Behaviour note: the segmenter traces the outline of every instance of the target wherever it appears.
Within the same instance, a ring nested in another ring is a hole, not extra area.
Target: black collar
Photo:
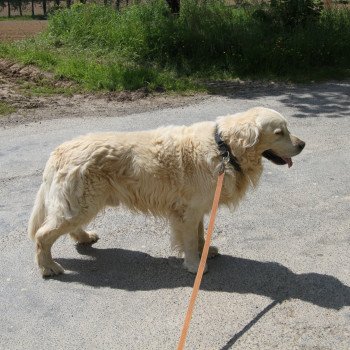
[[[227,158],[228,156],[229,162],[234,168],[237,172],[242,172],[241,167],[237,159],[232,153],[229,146],[223,141],[220,134],[218,130],[218,125],[216,125],[215,130],[215,140],[218,146],[220,153],[220,154],[223,158]]]

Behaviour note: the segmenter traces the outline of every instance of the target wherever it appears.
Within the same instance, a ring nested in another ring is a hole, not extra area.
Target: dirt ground
[[[47,20],[22,20],[20,21],[0,21],[0,41],[11,41],[18,40],[34,36],[40,32],[47,27]]]

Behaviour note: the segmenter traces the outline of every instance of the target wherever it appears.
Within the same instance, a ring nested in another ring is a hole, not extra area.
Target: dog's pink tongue
[[[292,167],[293,163],[292,159],[290,158],[283,158],[284,161],[288,164],[288,168]]]

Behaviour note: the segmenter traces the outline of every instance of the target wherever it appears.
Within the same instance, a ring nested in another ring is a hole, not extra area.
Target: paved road
[[[350,216],[350,110],[349,106],[350,84],[330,84],[283,89],[254,89],[225,96],[213,96],[195,105],[111,118],[100,109],[97,116],[90,110],[85,118],[50,120],[0,130],[0,349],[175,349],[194,277],[182,270],[180,258],[170,257],[168,229],[164,222],[140,215],[133,215],[123,210],[106,210],[90,226],[100,234],[101,240],[91,248],[76,248],[67,235],[60,239],[53,249],[54,257],[68,270],[65,275],[47,281],[41,278],[33,262],[34,245],[26,237],[26,225],[45,162],[51,150],[61,142],[79,134],[100,130],[135,130],[167,124],[187,124],[202,120],[212,120],[219,115],[236,112],[258,105],[274,108],[288,116],[291,131],[307,142],[306,150],[295,159],[293,168],[280,167],[267,163],[260,187],[249,195],[237,211],[220,210],[213,241],[220,249],[222,255],[209,263],[209,273],[205,276],[187,342],[187,349],[348,349],[350,341]]]

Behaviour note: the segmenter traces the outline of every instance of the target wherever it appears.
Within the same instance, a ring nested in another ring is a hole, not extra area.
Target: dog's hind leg
[[[71,238],[74,240],[79,244],[93,244],[97,242],[99,238],[97,234],[92,232],[87,232],[82,229],[83,228],[79,228],[74,231],[69,233]]]
[[[63,221],[59,222],[54,218],[47,218],[46,222],[40,227],[35,236],[36,246],[36,260],[43,276],[45,277],[60,274],[64,272],[63,268],[57,263],[52,259],[51,248],[54,242],[62,235],[66,233],[73,228],[67,221]]]
[[[80,217],[78,216],[73,219],[68,220],[48,217],[42,227],[40,227],[35,236],[36,246],[36,260],[43,276],[45,277],[57,275],[63,273],[64,269],[52,259],[51,248],[54,243],[60,236],[69,232],[72,237],[80,243],[86,244],[90,244],[94,243],[98,240],[98,236],[94,233],[88,233],[80,228],[81,222]]]
[[[198,227],[198,248],[199,254],[201,254],[205,243],[203,219],[202,219],[199,224]],[[210,259],[215,257],[219,254],[218,249],[216,246],[211,246],[209,247],[208,258]]]
[[[65,218],[58,210],[53,210],[47,217],[44,224],[40,227],[35,236],[37,252],[36,255],[36,259],[43,276],[50,276],[59,274],[64,272],[63,268],[60,265],[53,261],[51,254],[51,248],[55,241],[62,235],[67,233],[71,233],[71,235],[81,243],[88,243],[90,244],[97,241],[98,237],[96,234],[87,233],[81,229],[82,225],[88,224],[96,215],[100,208],[94,206],[86,207],[80,212],[75,213],[73,217]]]

